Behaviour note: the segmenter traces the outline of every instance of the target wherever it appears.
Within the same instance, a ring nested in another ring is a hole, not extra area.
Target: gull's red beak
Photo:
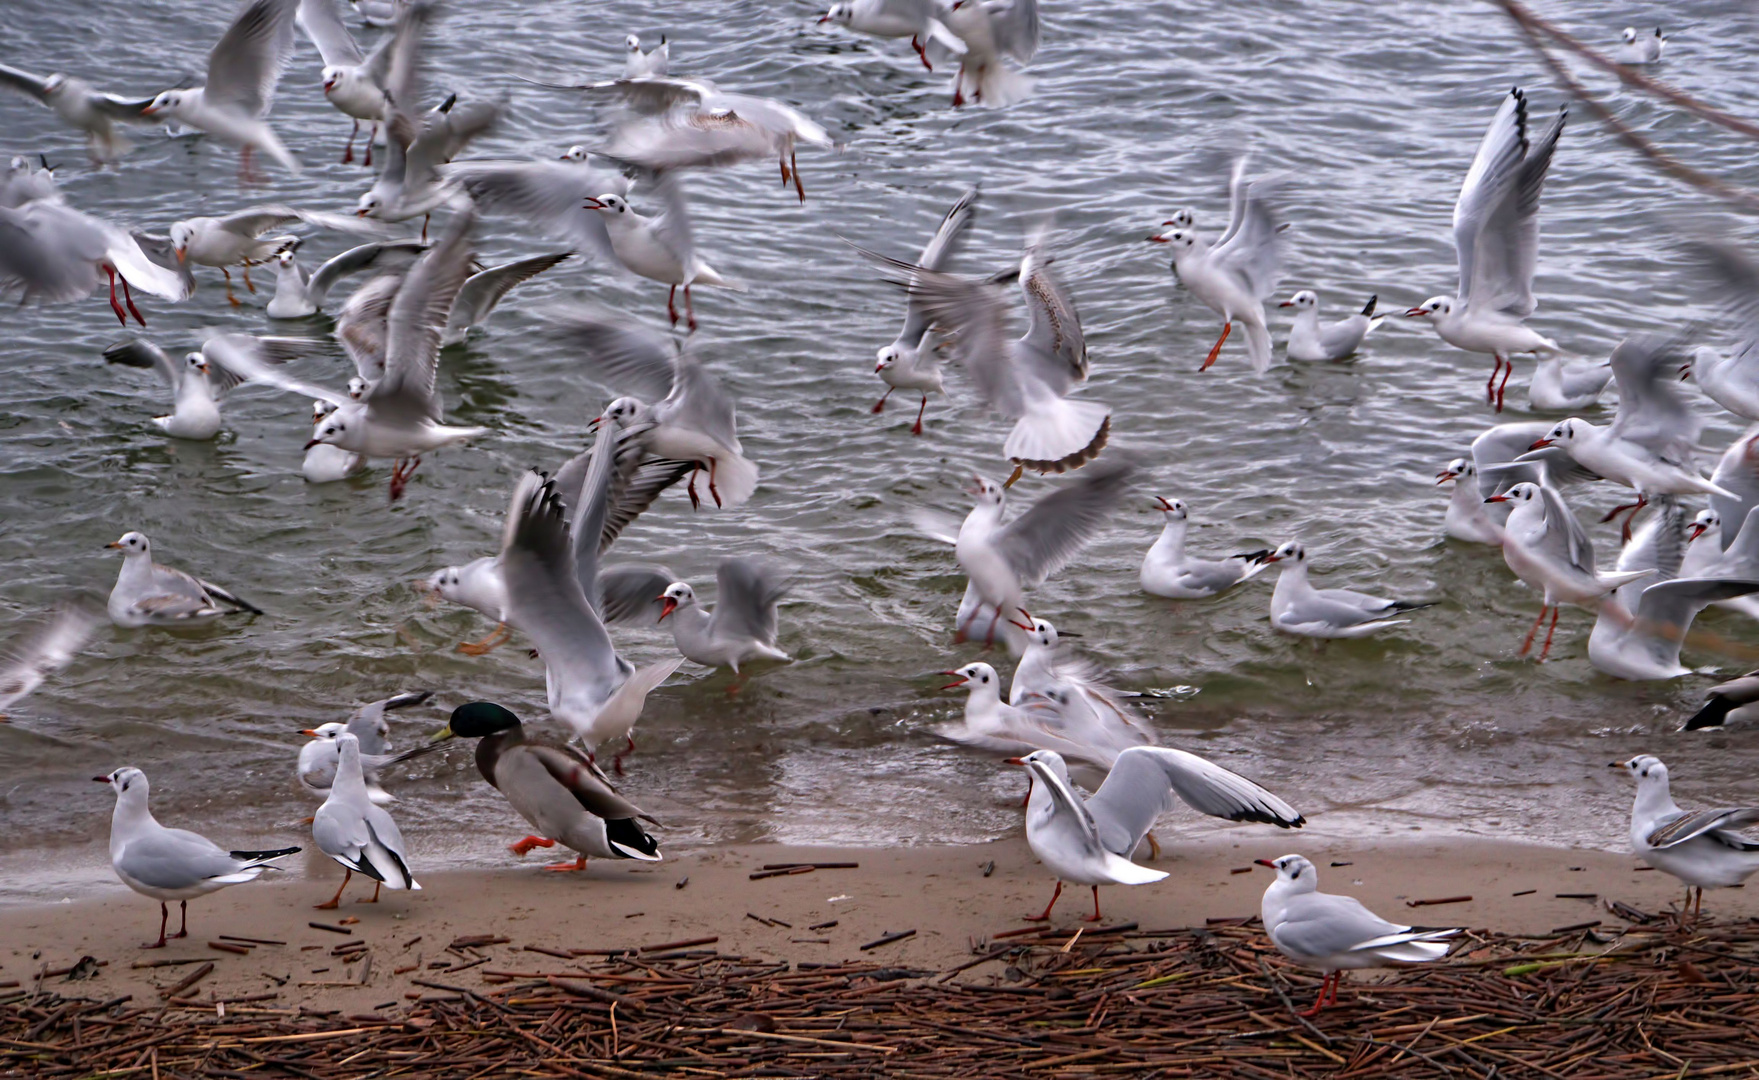
[[[1003,760],[1005,764],[1017,766],[1024,766],[1027,764],[1023,758],[1017,757],[1011,757]]]
[[[1273,869],[1277,869],[1275,863],[1266,859],[1259,859],[1254,860],[1254,864],[1264,866]]]
[[[91,779],[95,782],[110,784],[110,777],[106,776],[97,776],[92,778]]]
[[[583,204],[584,208],[591,209],[604,209],[604,204],[596,197],[588,197]]]
[[[313,738],[318,737],[318,732],[314,729],[301,729],[298,733]]]
[[[1498,503],[1510,501],[1506,495],[1494,495],[1483,500],[1487,503]]]
[[[1282,557],[1274,553],[1262,557],[1259,561],[1263,564],[1269,564],[1280,561]]]
[[[175,256],[180,265],[186,262],[187,256],[186,248],[179,247],[174,249]]]
[[[826,22],[830,21],[831,16],[827,13],[819,18],[817,21],[818,24],[822,24]]]
[[[658,619],[662,620],[673,612],[678,607],[677,602],[673,597],[663,595],[659,598],[663,603],[663,607]]]
[[[302,449],[307,450],[321,444],[321,440],[314,438],[305,443]]]
[[[1437,475],[1437,483],[1438,485],[1457,478],[1459,474],[1450,470],[1444,470]]]
[[[1285,308],[1294,306],[1293,301],[1283,301],[1278,304],[1278,308]]]
[[[1529,447],[1529,451],[1546,448],[1554,445],[1554,440],[1547,438],[1542,438],[1534,441]]]
[[[1691,528],[1690,534],[1688,538],[1688,542],[1694,541],[1706,531],[1707,526],[1700,524],[1694,524]]]
[[[1420,307],[1419,307],[1409,309],[1403,313],[1405,317],[1413,317],[1428,314]]]
[[[360,208],[355,211],[357,217],[366,217],[368,213],[367,209],[363,208]]]
[[[1171,511],[1173,508],[1171,503],[1163,497],[1157,495],[1155,498],[1159,505],[1159,509]]]
[[[1146,237],[1146,242],[1151,242],[1164,243],[1168,242],[1162,235],[1154,234]]]
[[[157,114],[157,107],[152,105],[148,105],[141,110],[141,115],[146,116],[152,116]]]
[[[1025,624],[1013,619],[1009,619],[1008,622],[1021,629],[1028,632],[1032,632],[1035,628],[1030,624]]]
[[[957,688],[963,686],[969,679],[956,671],[944,671],[939,674],[955,678],[959,681],[941,687],[942,690]]]

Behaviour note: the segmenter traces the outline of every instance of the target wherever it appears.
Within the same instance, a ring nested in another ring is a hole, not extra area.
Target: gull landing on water
[[[958,57],[967,51],[964,43],[950,33],[942,21],[950,10],[946,0],[852,0],[833,4],[817,24],[832,23],[860,33],[884,39],[908,38],[925,69],[934,70],[925,48],[932,41]]]

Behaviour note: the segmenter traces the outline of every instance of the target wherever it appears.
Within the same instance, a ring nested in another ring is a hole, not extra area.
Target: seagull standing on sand
[[[365,780],[359,738],[345,731],[335,737],[339,762],[326,800],[312,820],[312,835],[319,849],[345,868],[345,877],[333,898],[314,907],[323,910],[338,908],[344,888],[356,871],[376,881],[371,903],[378,902],[381,885],[396,890],[421,890],[410,872],[400,831],[388,812],[373,803]]]
[[[1759,822],[1759,808],[1706,809],[1688,812],[1680,809],[1671,797],[1668,769],[1656,756],[1641,755],[1607,766],[1628,771],[1637,783],[1630,833],[1634,853],[1650,865],[1682,881],[1694,895],[1693,916],[1701,910],[1703,888],[1737,887],[1759,870],[1759,844],[1733,831]],[[1686,915],[1682,904],[1681,919]]]
[[[1028,799],[1026,830],[1029,847],[1059,880],[1046,910],[1027,921],[1047,921],[1065,881],[1092,887],[1095,913],[1083,921],[1097,922],[1100,918],[1097,888],[1102,884],[1142,884],[1165,879],[1166,873],[1135,865],[1129,858],[1174,793],[1194,809],[1214,817],[1300,828],[1306,820],[1289,805],[1260,785],[1193,754],[1169,748],[1139,746],[1120,752],[1107,778],[1092,797],[1085,800],[1071,787],[1065,762],[1055,751],[1039,750],[1009,762],[1027,767],[1036,782]]]
[[[1290,541],[1262,559],[1267,563],[1282,563],[1279,578],[1271,599],[1271,624],[1276,629],[1290,634],[1322,638],[1351,638],[1364,637],[1379,630],[1408,622],[1391,616],[1432,606],[1436,602],[1411,602],[1384,598],[1344,589],[1316,589],[1309,581],[1305,550],[1299,543]]]
[[[115,625],[128,628],[150,625],[186,625],[237,612],[264,614],[261,610],[226,590],[188,574],[153,562],[150,542],[144,534],[131,531],[106,546],[124,552],[123,566],[108,599],[108,613]]]
[[[1318,892],[1316,867],[1300,854],[1289,854],[1275,860],[1259,859],[1255,863],[1276,870],[1277,878],[1265,890],[1261,907],[1262,922],[1268,936],[1281,954],[1300,964],[1321,971],[1324,976],[1316,1003],[1298,1016],[1314,1016],[1327,1004],[1335,1005],[1342,971],[1435,961],[1448,954],[1448,940],[1461,932],[1457,929],[1423,930],[1390,922],[1373,913],[1353,897]]]
[[[1375,316],[1378,297],[1372,294],[1360,312],[1345,319],[1321,326],[1318,319],[1318,296],[1311,290],[1301,290],[1278,306],[1297,309],[1287,345],[1287,356],[1292,360],[1307,362],[1338,361],[1354,354],[1368,334],[1386,320],[1386,316]]]
[[[1496,363],[1487,388],[1487,398],[1500,413],[1513,353],[1555,354],[1558,345],[1522,325],[1537,307],[1532,288],[1540,234],[1538,212],[1545,179],[1568,113],[1565,106],[1535,146],[1528,141],[1526,95],[1517,87],[1507,96],[1493,119],[1465,179],[1455,205],[1453,224],[1460,283],[1456,297],[1436,296],[1404,313],[1409,317],[1428,317],[1444,341],[1466,351],[1492,354]]]
[[[1236,555],[1223,559],[1210,559],[1188,554],[1186,548],[1189,512],[1184,501],[1155,496],[1164,520],[1162,533],[1144,556],[1139,576],[1141,588],[1151,594],[1174,599],[1204,599],[1216,596],[1262,571],[1270,564],[1262,558],[1268,551]]]
[[[166,828],[156,820],[149,809],[149,784],[142,770],[123,766],[107,776],[92,777],[95,782],[108,783],[116,795],[109,845],[111,863],[118,877],[133,891],[161,902],[161,925],[158,941],[143,948],[162,948],[167,944],[168,900],[180,901],[181,929],[170,937],[187,937],[187,901],[231,885],[254,880],[277,859],[300,851],[299,846],[265,851],[226,851],[199,834],[187,830]]]

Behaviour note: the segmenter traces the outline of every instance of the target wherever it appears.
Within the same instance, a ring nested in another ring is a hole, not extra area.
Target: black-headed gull
[[[920,435],[929,392],[944,392],[940,362],[933,346],[924,349],[931,321],[920,299],[912,294],[907,301],[904,323],[894,341],[877,352],[875,372],[889,388],[873,407],[874,414],[880,414],[893,389],[919,390],[922,402],[911,433]],[[930,271],[944,272],[952,257],[962,245],[975,211],[979,188],[974,186],[964,193],[947,212],[915,264]],[[882,259],[882,265],[896,265]]]
[[[1437,476],[1437,485],[1452,483],[1453,487],[1444,517],[1444,535],[1467,542],[1501,546],[1502,524],[1488,513],[1483,495],[1479,490],[1476,465],[1467,458],[1456,458],[1449,462]]]
[[[957,108],[968,99],[978,104],[1000,107],[1019,102],[1031,93],[1032,78],[1007,66],[1004,56],[1024,65],[1031,62],[1041,41],[1037,0],[954,0],[943,23],[965,46],[955,81],[952,103]]]
[[[585,871],[589,857],[657,862],[661,859],[658,842],[640,826],[646,815],[614,789],[592,763],[569,750],[527,742],[523,725],[514,713],[491,702],[471,702],[454,709],[448,724],[434,739],[478,738],[475,759],[478,771],[537,832],[509,846],[516,856],[560,843],[578,854],[576,860],[545,866],[546,871]]]
[[[1040,498],[1030,509],[1004,524],[1006,488],[978,475],[970,492],[978,502],[956,530],[939,516],[924,512],[913,517],[916,525],[926,535],[954,544],[956,557],[982,601],[994,614],[985,637],[992,642],[995,621],[1023,617],[1024,594],[1071,561],[1108,521],[1132,482],[1136,470],[1130,462],[1111,462],[1090,468],[1073,481]]]
[[[22,301],[44,304],[85,300],[100,286],[100,272],[108,278],[110,307],[124,326],[130,314],[143,326],[146,322],[132,300],[131,285],[176,302],[188,298],[191,282],[186,277],[150,258],[142,243],[143,234],[132,234],[81,212],[57,198],[36,197],[16,206],[0,206],[0,295],[18,295]],[[119,302],[114,289],[119,278],[123,284],[124,298]]]
[[[371,903],[378,902],[381,886],[397,890],[421,890],[408,867],[406,849],[399,829],[387,811],[373,803],[366,784],[359,739],[345,730],[334,738],[338,754],[337,767],[325,802],[317,809],[312,821],[312,834],[318,849],[345,868],[345,876],[331,900],[314,906],[325,910],[338,908],[342,893],[355,871],[376,881]]]
[[[36,690],[51,675],[68,665],[85,645],[104,620],[104,614],[84,601],[65,603],[46,621],[7,643],[0,651],[0,720],[4,720],[4,711]]]
[[[309,483],[332,483],[346,479],[366,466],[366,459],[361,455],[324,443],[319,443],[305,448],[300,474]],[[317,398],[313,403],[313,435],[337,406],[332,402]]]
[[[431,690],[400,693],[371,703],[356,710],[347,722],[330,722],[299,732],[310,739],[301,749],[297,759],[296,776],[302,788],[316,796],[327,797],[335,779],[340,759],[340,748],[335,739],[344,732],[354,735],[360,742],[362,767],[369,798],[379,806],[396,800],[378,785],[378,772],[394,761],[385,712],[416,706],[425,702],[432,696]]]
[[[941,690],[964,690],[967,698],[960,720],[937,725],[932,730],[934,734],[949,741],[994,754],[1020,755],[1041,749],[1055,750],[1097,785],[1116,761],[1117,747],[1083,742],[1060,725],[1058,710],[1046,702],[1010,705],[1002,695],[1002,679],[991,665],[975,661],[960,668],[939,673],[956,681],[943,685]]]
[[[1709,728],[1720,728],[1730,723],[1749,724],[1759,719],[1759,682],[1759,671],[1753,671],[1712,687],[1706,693],[1706,703],[1684,723],[1682,730],[1688,731]]]
[[[1410,621],[1391,616],[1432,606],[1437,602],[1414,602],[1383,598],[1345,589],[1317,589],[1309,582],[1306,552],[1301,543],[1290,541],[1263,557],[1263,562],[1280,564],[1279,578],[1271,599],[1271,624],[1276,629],[1289,634],[1322,638],[1357,638]]]
[[[1181,500],[1155,496],[1163,517],[1163,531],[1144,556],[1138,581],[1145,592],[1173,599],[1203,599],[1216,596],[1262,571],[1268,565],[1262,558],[1268,551],[1239,554],[1224,559],[1211,559],[1189,554],[1186,549],[1189,513],[1188,506]]]
[[[1625,27],[1621,34],[1621,43],[1613,55],[1616,63],[1628,65],[1651,64],[1661,60],[1668,40],[1661,27],[1655,27],[1651,34],[1640,34],[1635,27]]]
[[[174,438],[202,441],[214,438],[221,429],[220,397],[244,381],[244,376],[225,366],[224,357],[246,351],[260,364],[279,364],[310,352],[316,343],[305,339],[255,336],[243,334],[213,334],[201,348],[176,361],[156,345],[141,338],[129,338],[107,347],[103,355],[107,363],[156,371],[172,392],[175,410],[169,415],[152,418],[155,426]]]
[[[1318,892],[1316,867],[1300,854],[1289,854],[1275,860],[1259,859],[1254,862],[1275,870],[1278,876],[1265,890],[1261,906],[1262,926],[1280,953],[1299,964],[1321,971],[1324,976],[1316,1003],[1298,1015],[1314,1016],[1327,1004],[1335,1005],[1342,971],[1435,961],[1448,954],[1448,940],[1461,932],[1457,929],[1422,930],[1388,921],[1373,913],[1353,897]]]
[[[1712,474],[1712,482],[1736,495],[1733,499],[1713,494],[1709,498],[1710,506],[1725,523],[1719,538],[1720,547],[1727,549],[1744,529],[1752,510],[1759,505],[1759,424],[1747,429],[1726,448]],[[1730,529],[1727,523],[1741,523]]]
[[[670,92],[670,107],[658,115],[627,122],[618,127],[598,153],[625,166],[652,172],[691,168],[724,167],[755,160],[777,159],[784,189],[791,183],[804,203],[804,188],[797,161],[797,145],[802,142],[828,149],[839,146],[823,127],[793,108],[775,99],[719,92],[705,81],[650,79],[610,85],[635,89],[642,96]]]
[[[867,35],[884,39],[908,38],[926,70],[934,70],[926,51],[932,41],[956,56],[966,51],[966,45],[948,30],[943,21],[951,9],[948,0],[850,0],[832,4],[818,24],[831,23]]]
[[[343,23],[334,0],[300,0],[297,22],[318,49],[324,64],[321,74],[324,95],[333,106],[353,120],[353,129],[341,160],[346,165],[354,160],[354,144],[362,119],[370,123],[363,165],[371,167],[373,146],[380,124],[386,119],[392,104],[386,88],[390,73],[394,35],[386,35],[369,54],[363,52]]]
[[[1686,550],[1679,569],[1679,577],[1759,578],[1759,505],[1748,510],[1746,520],[1729,529],[1714,506],[1700,511],[1687,526]],[[1716,606],[1741,612],[1749,617],[1759,619],[1759,598],[1745,596],[1716,602]]]
[[[1138,696],[1106,685],[1104,672],[1096,663],[1074,654],[1061,638],[1078,636],[1071,632],[1060,633],[1052,622],[1036,617],[1028,623],[1013,624],[1026,632],[1028,641],[1009,686],[1009,704],[1020,708],[1035,700],[1046,702],[1055,714],[1055,728],[1071,740],[1117,753],[1131,746],[1156,742],[1146,720],[1127,699]]]
[[[1092,887],[1095,913],[1084,921],[1099,921],[1098,885],[1105,884],[1143,884],[1163,879],[1167,874],[1136,865],[1128,860],[1174,794],[1200,813],[1233,821],[1273,824],[1281,828],[1300,828],[1306,820],[1287,803],[1256,783],[1196,755],[1170,748],[1138,746],[1119,753],[1105,781],[1090,799],[1084,799],[1071,787],[1065,762],[1055,751],[1039,750],[1009,762],[1027,767],[1036,781],[1028,800],[1026,831],[1030,849],[1059,880],[1046,910],[1028,921],[1047,921],[1065,881]]]
[[[299,847],[262,851],[224,850],[204,837],[189,830],[166,828],[154,818],[149,807],[149,784],[142,770],[124,766],[105,776],[92,777],[94,781],[108,784],[116,794],[109,844],[111,863],[119,879],[133,891],[161,902],[161,926],[158,940],[143,948],[165,947],[169,900],[180,901],[181,930],[169,937],[187,937],[187,901],[228,886],[254,880],[277,859],[299,852]]]
[[[1734,830],[1759,822],[1759,808],[1707,809],[1687,812],[1680,809],[1671,796],[1667,767],[1653,755],[1639,755],[1623,762],[1613,762],[1607,767],[1627,770],[1636,782],[1637,790],[1632,811],[1630,835],[1634,853],[1648,864],[1682,881],[1695,896],[1694,916],[1701,907],[1703,888],[1737,887],[1759,870],[1759,845]]]
[[[107,612],[116,625],[129,628],[150,625],[185,625],[239,612],[262,615],[261,610],[226,590],[181,571],[153,562],[150,540],[141,532],[131,531],[106,546],[124,552],[123,566],[108,599]]]
[[[722,559],[716,574],[717,593],[712,611],[699,603],[691,586],[660,567],[636,566],[610,567],[600,574],[603,619],[610,625],[659,625],[670,629],[679,653],[693,662],[711,667],[727,666],[737,675],[741,665],[760,660],[789,662],[792,658],[776,644],[779,629],[777,607],[788,591],[789,579],[772,566],[745,558]]]
[[[52,110],[64,122],[84,132],[87,138],[88,153],[93,164],[102,165],[115,161],[130,149],[129,141],[116,129],[122,123],[150,123],[152,118],[143,114],[153,98],[132,99],[98,90],[85,80],[59,73],[42,76],[0,63],[0,86],[34,98]]]
[[[302,0],[249,0],[209,54],[204,84],[198,87],[167,90],[158,94],[142,112],[145,117],[175,121],[242,148],[241,174],[251,176],[251,151],[258,148],[295,174],[301,172],[299,164],[266,121],[273,99],[276,85],[293,52],[296,13]]]
[[[1372,294],[1359,312],[1337,322],[1321,325],[1318,316],[1318,296],[1313,290],[1300,290],[1278,306],[1295,308],[1295,315],[1286,349],[1289,359],[1306,362],[1341,361],[1354,354],[1368,334],[1386,320],[1386,315],[1375,316],[1378,297]]]
[[[1537,306],[1532,287],[1539,245],[1539,204],[1545,179],[1567,116],[1567,107],[1561,107],[1556,119],[1534,145],[1528,138],[1526,95],[1517,87],[1505,98],[1487,130],[1457,198],[1453,217],[1454,240],[1459,268],[1459,285],[1456,297],[1436,296],[1404,313],[1408,316],[1429,318],[1444,341],[1466,351],[1492,354],[1496,363],[1487,386],[1487,398],[1500,413],[1513,353],[1556,354],[1557,344],[1522,324]]]
[[[1264,307],[1281,277],[1283,256],[1282,224],[1271,199],[1274,187],[1263,181],[1249,183],[1246,178],[1247,158],[1237,159],[1230,180],[1230,220],[1224,233],[1211,246],[1200,243],[1193,228],[1178,228],[1146,238],[1152,242],[1168,243],[1173,249],[1172,267],[1180,282],[1205,305],[1224,318],[1224,329],[1198,370],[1207,370],[1215,361],[1237,320],[1247,335],[1248,356],[1255,373],[1262,374],[1272,364],[1272,343]]]
[[[240,303],[233,294],[229,266],[242,266],[245,284],[253,294],[256,290],[249,278],[249,268],[299,246],[299,238],[292,235],[263,235],[273,229],[301,222],[325,228],[357,233],[365,231],[358,220],[345,215],[303,210],[279,204],[254,206],[222,217],[198,216],[174,222],[168,230],[171,249],[179,265],[200,265],[221,268],[225,277],[228,300],[236,307]]]
[[[1542,591],[1542,606],[1518,653],[1526,656],[1547,610],[1552,612],[1551,624],[1539,658],[1542,662],[1548,655],[1561,604],[1592,608],[1618,586],[1655,574],[1654,568],[1598,574],[1592,541],[1560,494],[1550,486],[1524,481],[1497,495],[1490,496],[1486,502],[1509,503],[1513,507],[1505,525],[1502,542],[1504,558],[1511,571],[1531,587]]]
[[[1748,421],[1759,421],[1759,265],[1742,249],[1731,244],[1696,238],[1685,245],[1697,279],[1691,283],[1697,290],[1705,292],[1725,310],[1725,318],[1736,337],[1732,348],[1726,355],[1705,345],[1696,349],[1690,361],[1689,374],[1713,401]]]
[[[626,55],[623,78],[630,79],[649,77],[666,77],[669,67],[669,45],[666,36],[662,34],[658,45],[644,53],[640,37],[630,33],[625,40]]]
[[[667,312],[672,326],[677,324],[679,318],[675,302],[678,289],[683,290],[687,328],[696,330],[691,293],[693,286],[704,285],[743,291],[744,284],[724,277],[697,252],[685,195],[681,183],[668,173],[648,173],[642,188],[662,201],[659,212],[650,216],[639,214],[621,194],[608,191],[587,199],[584,205],[602,218],[615,259],[633,274],[669,285]]]
[[[264,310],[270,318],[293,319],[315,314],[322,308],[331,290],[346,276],[371,269],[380,271],[406,268],[429,246],[420,240],[398,240],[369,243],[350,248],[326,261],[308,276],[297,260],[298,237],[293,242],[283,245],[274,257],[277,276],[276,292]]]
[[[1570,412],[1586,409],[1597,403],[1606,386],[1613,377],[1612,368],[1607,361],[1551,355],[1540,359],[1528,387],[1529,407],[1535,411],[1556,412]]]

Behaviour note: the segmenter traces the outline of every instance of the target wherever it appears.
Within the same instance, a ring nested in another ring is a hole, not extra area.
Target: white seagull
[[[364,244],[349,249],[329,259],[308,275],[298,263],[296,253],[299,243],[296,237],[293,242],[283,245],[274,258],[277,275],[276,291],[264,311],[270,318],[291,319],[312,315],[321,310],[331,290],[345,277],[368,269],[387,270],[406,268],[427,249],[428,244],[417,240],[397,240]]]
[[[772,567],[745,558],[727,558],[718,566],[716,602],[711,611],[700,604],[691,586],[660,567],[626,566],[609,568],[600,574],[603,619],[610,625],[668,625],[680,655],[708,667],[727,666],[737,675],[741,665],[763,660],[787,662],[793,659],[777,646],[778,626],[777,607],[788,591],[789,581]]]
[[[340,748],[336,738],[343,733],[352,734],[359,740],[363,772],[369,797],[374,804],[382,805],[396,800],[378,785],[378,771],[394,761],[385,712],[420,705],[432,696],[431,690],[400,693],[363,706],[355,711],[347,722],[330,722],[299,732],[312,740],[301,747],[296,768],[297,781],[307,792],[326,798],[334,782],[340,760]]]
[[[363,52],[343,23],[334,0],[301,0],[296,21],[318,49],[324,64],[321,74],[324,95],[333,106],[353,120],[353,129],[341,160],[345,165],[354,161],[354,142],[363,119],[370,124],[363,165],[372,166],[372,151],[380,123],[386,119],[392,106],[387,90],[395,35],[386,35],[369,54]]]
[[[1437,485],[1453,483],[1452,491],[1444,517],[1444,532],[1446,536],[1467,542],[1501,546],[1503,525],[1487,512],[1485,497],[1480,491],[1474,462],[1465,458],[1456,458],[1449,462],[1437,476]]]
[[[1373,913],[1353,897],[1318,892],[1316,867],[1300,854],[1289,854],[1275,860],[1259,859],[1255,863],[1276,870],[1277,878],[1265,890],[1261,906],[1262,922],[1268,936],[1281,954],[1302,965],[1320,970],[1324,976],[1316,1003],[1298,1015],[1314,1016],[1327,1004],[1335,1005],[1342,971],[1435,961],[1448,954],[1448,940],[1461,932],[1457,929],[1422,930],[1388,921]]]
[[[155,370],[171,390],[175,402],[173,414],[152,418],[158,428],[174,438],[201,441],[213,439],[221,429],[220,397],[243,381],[243,376],[227,368],[223,357],[248,351],[260,364],[279,364],[310,351],[315,343],[304,339],[259,337],[243,334],[211,334],[201,350],[188,353],[182,360],[174,360],[155,344],[139,338],[130,338],[107,347],[103,355],[106,362],[141,369]]]
[[[828,22],[862,34],[884,39],[908,38],[926,70],[934,70],[926,51],[930,42],[938,44],[954,55],[966,53],[966,45],[948,30],[944,23],[951,9],[947,0],[849,0],[833,4],[817,22],[821,25]]]
[[[955,0],[945,17],[945,27],[965,45],[960,67],[956,75],[952,104],[956,107],[963,105],[967,98],[978,104],[1002,107],[1021,101],[1032,91],[1032,78],[1010,68],[1002,61],[1005,56],[1025,66],[1032,60],[1041,42],[1037,0]]]
[[[365,780],[359,738],[345,731],[334,737],[339,759],[327,798],[312,819],[313,840],[321,851],[345,868],[345,876],[331,900],[314,906],[325,910],[338,908],[343,890],[355,871],[375,880],[374,896],[368,902],[377,903],[382,885],[395,890],[421,890],[408,867],[402,834],[388,812],[372,803]]]
[[[1238,554],[1222,559],[1211,559],[1188,554],[1186,550],[1189,510],[1182,500],[1155,496],[1163,517],[1163,531],[1144,556],[1138,581],[1145,592],[1173,599],[1203,599],[1213,597],[1256,575],[1269,565],[1263,558],[1268,551]]]
[[[305,448],[301,469],[302,478],[311,483],[331,483],[343,480],[366,467],[366,459],[361,455],[324,443],[319,443]],[[314,437],[325,420],[337,407],[333,402],[317,398],[313,403],[313,433]]]
[[[1614,58],[1617,63],[1628,65],[1651,64],[1661,60],[1667,40],[1661,27],[1655,27],[1651,35],[1640,35],[1635,27],[1627,27],[1622,30],[1620,47],[1615,51]]]
[[[1271,623],[1274,628],[1290,634],[1320,638],[1362,638],[1384,628],[1410,622],[1390,616],[1433,606],[1436,602],[1413,602],[1383,598],[1345,589],[1316,589],[1309,581],[1305,550],[1301,544],[1290,541],[1262,559],[1268,563],[1281,563],[1279,578],[1271,599]]]
[[[63,122],[84,132],[87,138],[88,153],[93,164],[102,165],[115,161],[130,149],[129,141],[116,130],[123,123],[150,123],[152,118],[143,114],[153,98],[131,99],[98,90],[85,80],[59,73],[41,76],[0,63],[0,86],[34,98],[52,110]]]
[[[705,285],[743,291],[744,285],[722,276],[697,253],[684,192],[678,180],[667,173],[649,173],[645,187],[662,201],[661,212],[648,217],[636,212],[621,194],[609,191],[587,199],[584,205],[602,217],[613,253],[623,266],[636,275],[669,285],[668,313],[672,326],[679,322],[675,301],[678,290],[683,289],[687,328],[696,330],[691,293],[692,286]]]
[[[1688,812],[1680,809],[1671,797],[1667,767],[1656,756],[1639,755],[1624,762],[1611,763],[1609,767],[1627,770],[1636,781],[1637,791],[1632,812],[1630,835],[1634,853],[1653,867],[1677,878],[1695,893],[1694,916],[1701,908],[1703,888],[1737,887],[1759,870],[1759,845],[1734,830],[1759,822],[1759,808],[1707,809]],[[1679,915],[1686,917],[1684,904]]]
[[[1522,325],[1537,307],[1532,290],[1540,233],[1538,211],[1546,175],[1568,113],[1565,106],[1535,145],[1528,141],[1526,95],[1516,87],[1504,100],[1489,127],[1465,179],[1455,205],[1453,227],[1459,274],[1457,297],[1436,296],[1404,313],[1408,316],[1429,318],[1444,341],[1466,351],[1492,354],[1496,363],[1487,388],[1487,398],[1500,413],[1513,353],[1554,354],[1558,345]]]
[[[1315,362],[1343,360],[1355,353],[1369,333],[1385,321],[1386,317],[1374,315],[1378,297],[1372,294],[1360,312],[1337,322],[1321,325],[1318,318],[1318,296],[1313,290],[1300,290],[1278,306],[1297,309],[1286,349],[1289,360]]]
[[[1104,673],[1096,663],[1074,655],[1061,638],[1080,636],[1070,632],[1060,633],[1050,621],[1034,617],[1030,623],[1013,624],[1027,632],[1028,643],[1013,674],[1009,690],[1009,705],[1027,707],[1034,699],[1049,703],[1055,713],[1057,729],[1067,737],[1086,745],[1108,749],[1113,755],[1131,746],[1149,744],[1155,741],[1144,717],[1127,700],[1137,696],[1104,684]]]
[[[1163,879],[1167,874],[1130,863],[1129,858],[1174,794],[1200,813],[1231,820],[1273,824],[1281,828],[1300,828],[1306,820],[1287,803],[1257,784],[1194,754],[1170,748],[1139,746],[1120,752],[1103,785],[1086,801],[1071,787],[1065,762],[1055,751],[1039,750],[1009,762],[1027,767],[1036,781],[1028,800],[1026,830],[1029,847],[1059,880],[1045,911],[1027,921],[1047,921],[1065,881],[1092,887],[1095,913],[1084,921],[1099,921],[1098,886],[1102,884],[1143,884]]]
[[[180,901],[181,929],[170,937],[187,937],[187,900],[257,878],[275,860],[302,850],[298,847],[264,851],[226,851],[199,834],[187,830],[167,828],[156,820],[149,809],[149,784],[142,770],[124,766],[105,776],[92,777],[95,782],[107,783],[116,794],[109,844],[110,860],[117,875],[131,890],[161,902],[161,925],[158,941],[143,948],[164,948],[167,939],[168,901]]]
[[[623,78],[628,79],[651,77],[664,77],[668,74],[669,62],[669,46],[666,36],[662,34],[658,45],[644,54],[639,36],[630,33],[625,40],[626,54]]]
[[[153,562],[150,540],[140,532],[130,531],[106,547],[123,551],[124,559],[117,581],[109,596],[107,608],[110,618],[116,625],[127,628],[151,625],[180,625],[201,622],[226,614],[240,612],[263,615],[261,610],[226,590],[188,574]]]

